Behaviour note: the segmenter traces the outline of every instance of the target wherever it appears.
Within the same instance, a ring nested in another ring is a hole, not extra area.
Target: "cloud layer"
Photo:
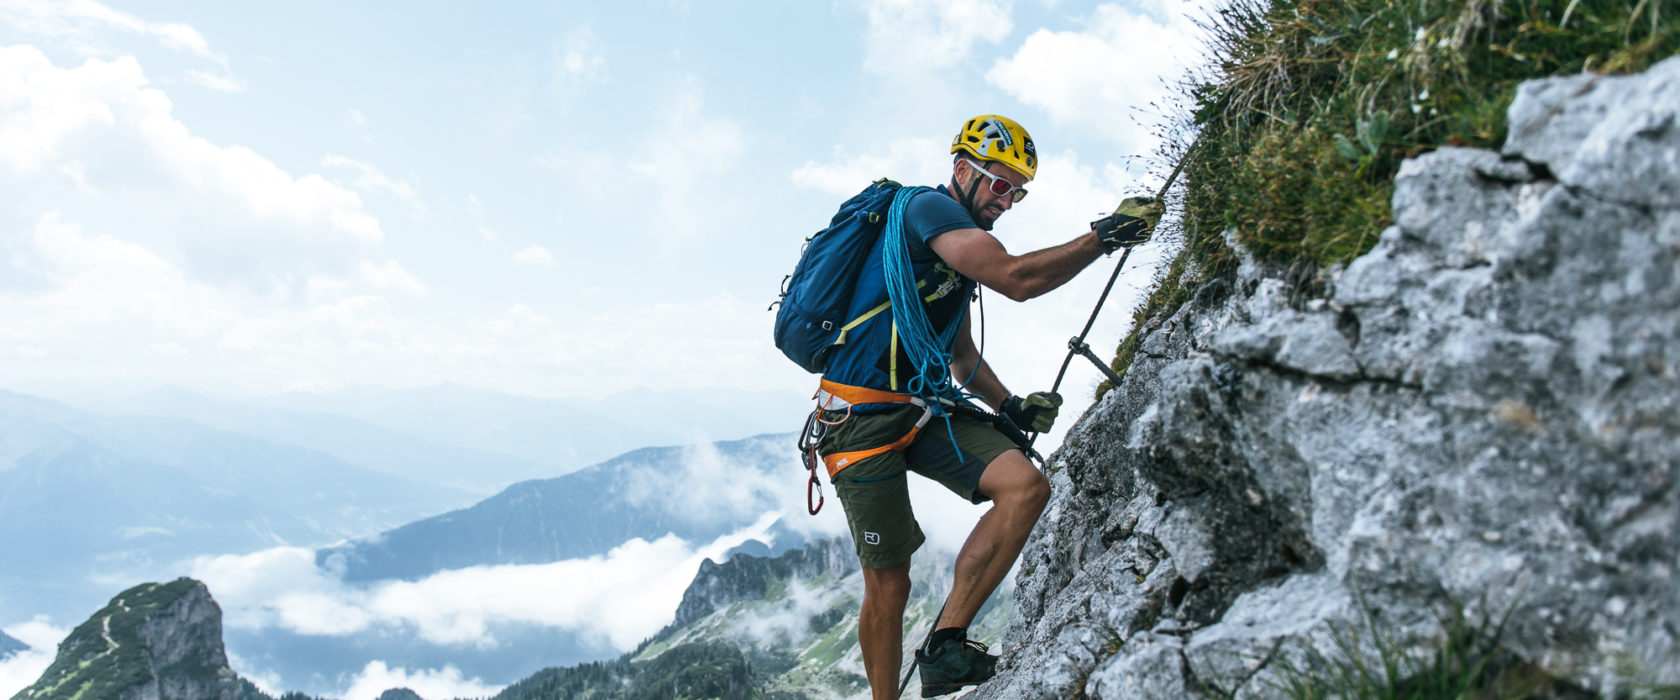
[[[1133,153],[1148,152],[1151,109],[1159,116],[1158,103],[1170,93],[1169,80],[1177,80],[1193,60],[1199,44],[1196,28],[1184,11],[1191,5],[1173,0],[1141,0],[1126,4],[1107,4],[1096,7],[1081,31],[1035,30],[1010,57],[998,61],[987,75],[987,81],[1030,106],[1044,110],[1051,119],[1108,140]]]
[[[29,649],[14,654],[0,661],[0,697],[12,697],[38,680],[55,658],[57,645],[69,634],[69,629],[52,626],[45,618],[37,618],[31,621],[6,627],[3,632],[28,645]]]
[[[247,629],[277,628],[304,635],[343,636],[374,630],[406,630],[433,644],[494,648],[498,643],[495,630],[499,625],[535,625],[573,631],[587,638],[625,651],[668,623],[702,559],[717,557],[751,538],[761,538],[776,516],[769,515],[749,527],[705,543],[690,543],[670,535],[650,542],[634,538],[603,555],[539,565],[476,567],[440,572],[417,581],[384,581],[363,585],[345,583],[333,572],[317,567],[313,550],[285,547],[248,554],[203,557],[193,561],[190,575],[206,583],[223,607],[226,626]]]

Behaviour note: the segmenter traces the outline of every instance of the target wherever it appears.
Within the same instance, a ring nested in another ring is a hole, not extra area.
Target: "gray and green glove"
[[[1163,205],[1153,197],[1139,196],[1124,199],[1114,213],[1092,223],[1092,229],[1098,236],[1105,251],[1110,253],[1121,248],[1134,246],[1148,240],[1164,211]]]
[[[1024,399],[1018,396],[1011,396],[1004,401],[1001,408],[1002,413],[1021,430],[1039,433],[1047,432],[1053,424],[1063,400],[1059,393],[1047,392],[1034,392]]]

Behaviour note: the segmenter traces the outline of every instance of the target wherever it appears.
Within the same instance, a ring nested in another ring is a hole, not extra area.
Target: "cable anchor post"
[[[1118,387],[1122,380],[1116,372],[1093,353],[1088,344],[1077,336],[1069,339],[1068,347],[1071,353],[1081,355],[1091,362],[1099,371],[1103,373],[1112,384]]]

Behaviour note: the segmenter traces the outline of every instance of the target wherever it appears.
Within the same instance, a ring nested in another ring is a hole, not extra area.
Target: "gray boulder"
[[[1375,655],[1378,640],[1418,659],[1440,646],[1455,611],[1471,623],[1509,618],[1501,641],[1514,660],[1566,683],[1605,694],[1680,681],[1680,487],[1680,58],[1671,58],[1639,76],[1579,76],[1525,83],[1510,109],[1510,138],[1502,153],[1446,148],[1405,163],[1396,179],[1395,220],[1374,249],[1342,270],[1326,300],[1297,300],[1281,277],[1246,262],[1234,281],[1212,283],[1170,318],[1151,320],[1125,382],[1082,417],[1050,464],[1055,497],[1023,554],[1001,673],[975,697],[1274,697],[1289,673],[1331,655]]]

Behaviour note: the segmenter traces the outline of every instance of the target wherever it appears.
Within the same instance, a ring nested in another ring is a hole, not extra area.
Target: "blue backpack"
[[[774,329],[775,345],[789,358],[810,373],[824,373],[827,353],[842,333],[853,298],[858,276],[878,236],[882,233],[894,195],[902,186],[896,182],[882,178],[845,202],[831,220],[829,226],[808,238],[794,271],[785,278],[777,312]]]

